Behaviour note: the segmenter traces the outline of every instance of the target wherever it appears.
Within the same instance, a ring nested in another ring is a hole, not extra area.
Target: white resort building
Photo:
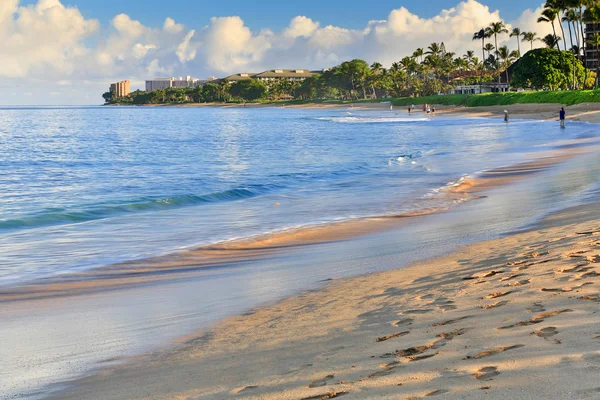
[[[209,80],[202,80],[189,76],[184,77],[186,78],[181,77],[177,78],[173,77],[167,78],[156,78],[152,80],[146,80],[145,86],[146,88],[146,92],[152,92],[152,91],[170,88],[179,88],[192,87],[203,86]]]

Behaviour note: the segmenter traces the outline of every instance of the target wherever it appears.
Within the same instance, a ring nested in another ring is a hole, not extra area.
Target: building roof
[[[232,75],[231,75],[224,78],[223,79],[231,81],[241,80],[245,80],[254,78],[257,74],[255,73],[240,73]]]
[[[293,70],[287,69],[275,69],[273,70],[269,70],[256,75],[255,78],[287,78],[302,77],[306,78],[310,77],[315,74],[309,70],[305,69],[297,69]]]

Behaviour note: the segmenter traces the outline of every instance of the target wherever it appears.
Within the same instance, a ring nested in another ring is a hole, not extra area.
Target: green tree
[[[497,21],[499,22],[494,22],[490,23],[489,27],[489,31],[494,37],[495,44],[495,48],[498,49],[497,36],[500,34],[504,33],[508,33],[508,31],[505,26],[505,24],[501,21]],[[498,52],[496,49],[496,69],[499,69],[497,63],[498,65]],[[498,74],[498,83],[500,83],[500,74]]]
[[[246,79],[248,80],[243,80],[233,83],[229,89],[229,93],[234,97],[240,98],[247,101],[255,101],[265,97],[267,93],[267,87],[261,82],[255,79]]]
[[[109,92],[105,92],[102,96],[105,102],[105,104],[109,104],[111,103],[113,99],[113,95],[111,91],[107,91]]]
[[[553,36],[557,38],[556,33],[554,22],[557,17],[557,13],[555,9],[546,7],[547,8],[544,8],[541,14],[542,14],[537,20],[538,23],[551,23],[553,31]],[[556,41],[556,44],[557,50],[560,50],[559,45],[558,46],[559,41]]]
[[[522,34],[520,28],[516,27],[511,30],[509,37],[516,37],[517,45],[518,49],[517,50],[520,58],[521,53],[520,48],[520,40],[519,40]]]
[[[553,48],[543,48],[530,51],[521,58],[516,66],[512,76],[511,85],[518,87],[530,87],[534,89],[546,89],[555,90],[568,87],[569,79],[574,72],[576,77],[579,81],[583,81],[585,74],[584,68],[580,60],[576,60],[574,67],[571,62],[573,55],[567,51],[559,51]],[[573,67],[576,71],[571,71]]]
[[[533,50],[533,42],[537,40],[538,40],[537,35],[535,32],[526,32],[522,33],[522,41],[525,42],[530,42],[530,50]]]

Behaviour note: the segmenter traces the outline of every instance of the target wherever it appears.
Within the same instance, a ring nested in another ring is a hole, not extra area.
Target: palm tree
[[[598,53],[600,50],[600,33],[595,32],[589,39],[588,37],[588,43],[593,46],[595,47],[596,53],[596,54],[600,54],[600,53]],[[596,71],[595,88],[598,88],[598,75],[600,72],[600,62],[596,62]]]
[[[503,60],[502,66],[505,72],[506,76],[506,81],[509,85],[509,81],[508,70],[511,64],[518,58],[518,54],[517,51],[514,51],[510,52],[507,46],[502,46],[501,48],[500,46],[498,53],[499,57]]]
[[[540,16],[537,20],[538,23],[545,22],[550,22],[552,26],[554,37],[556,37],[556,32],[554,22],[557,16],[557,14],[555,10],[551,8],[545,8],[542,12],[542,16]],[[557,49],[560,50],[557,40],[556,45]]]
[[[484,60],[485,58],[485,40],[487,37],[486,32],[487,31],[483,28],[478,31],[474,33],[472,39],[473,41],[478,40],[482,40],[482,54]]]
[[[489,33],[494,35],[495,45],[496,49],[498,49],[497,38],[498,34],[504,33],[508,33],[508,31],[505,26],[504,22],[501,21],[495,22],[490,23],[489,28]],[[498,83],[500,83],[500,75],[498,75]],[[497,51],[496,54],[496,62],[498,61],[497,58]]]
[[[561,31],[564,47],[565,51],[567,47],[566,40],[566,36],[564,30],[563,24],[561,22],[561,18],[560,13],[567,9],[566,0],[546,0],[544,7],[550,9],[554,10],[556,14],[556,19]]]
[[[378,62],[374,62],[370,67],[370,75],[369,80],[370,82],[373,95],[374,98],[377,98],[377,94],[375,88],[375,86],[379,83],[380,83],[383,73],[382,74],[383,67],[382,69],[382,64]]]
[[[522,34],[520,28],[516,27],[514,27],[509,36],[510,37],[516,37],[517,39],[518,50],[519,58],[521,53],[520,50],[520,44],[519,39]]]
[[[495,50],[495,48],[493,44],[489,43],[488,42],[484,48],[484,50],[488,52],[488,58],[491,54],[491,52]]]
[[[423,62],[423,58],[424,52],[423,48],[417,48],[413,53],[412,57],[416,59],[417,58],[419,58],[421,63]]]
[[[522,41],[525,42],[530,42],[530,50],[534,49],[533,48],[533,42],[537,40],[538,40],[537,35],[535,32],[525,32],[523,33],[522,34]]]
[[[561,38],[555,35],[551,34],[548,34],[542,38],[537,39],[545,44],[547,48],[552,48],[557,47],[559,42]]]

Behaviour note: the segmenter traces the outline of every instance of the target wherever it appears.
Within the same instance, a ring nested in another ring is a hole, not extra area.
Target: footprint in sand
[[[563,310],[557,310],[536,315],[531,318],[532,321],[541,320],[558,315],[564,313],[573,312],[573,310],[569,309],[565,309]]]
[[[473,317],[471,316],[466,316],[462,317],[445,321],[437,323],[432,324],[431,326],[434,327],[449,325],[454,324],[458,322],[462,321],[468,318]]]
[[[492,380],[492,379],[501,374],[499,373],[496,366],[490,366],[482,368],[475,373],[474,376],[477,380],[486,381]],[[490,387],[486,387],[486,389],[488,388]]]
[[[232,393],[237,394],[246,393],[253,390],[258,388],[258,386],[252,385],[250,386],[246,386],[242,388],[234,390]]]
[[[409,331],[403,331],[405,332],[400,332],[396,333],[381,337],[379,337],[374,341],[379,342],[383,342],[393,338],[396,338],[407,335],[411,332]]]
[[[545,328],[540,329],[536,332],[532,332],[532,334],[534,334],[537,336],[545,339],[556,335],[559,333],[556,327],[547,327]]]
[[[538,302],[539,303],[535,303],[530,307],[526,309],[531,312],[537,313],[545,311],[543,304]]]
[[[509,303],[509,301],[500,301],[492,304],[486,305],[481,306],[482,309],[491,309],[501,307]]]
[[[434,311],[433,309],[416,309],[412,310],[405,311],[402,313],[406,315],[417,314],[425,314]]]
[[[397,327],[402,326],[408,326],[413,324],[411,323],[415,320],[411,318],[406,318],[393,322],[392,321],[392,325]]]
[[[449,392],[448,390],[440,389],[433,391],[426,394],[425,393],[425,397],[431,397],[440,395],[445,394]]]
[[[525,276],[527,274],[520,273],[516,273],[518,274],[514,274],[505,278],[501,279],[501,282],[503,282],[518,278],[519,277]]]
[[[483,351],[473,356],[467,356],[466,359],[479,359],[485,357],[490,356],[511,350],[521,348],[526,346],[519,344],[517,345],[497,348]]]
[[[513,291],[509,291],[505,292],[498,292],[492,293],[486,296],[485,297],[485,299],[493,299],[506,296],[513,293]],[[484,299],[484,298],[480,298],[483,299]]]
[[[350,392],[327,392],[329,393],[320,394],[300,399],[301,400],[327,400],[336,398],[347,394]]]
[[[326,377],[316,380],[312,381],[308,386],[310,388],[312,388],[326,386],[328,381],[334,378],[334,375],[327,375]]]
[[[600,255],[591,255],[586,257],[586,261],[590,263],[600,263]]]
[[[500,327],[496,328],[496,330],[500,330],[511,329],[511,328],[527,326],[538,324],[543,322],[543,319],[539,320],[535,320],[535,321],[530,320],[517,322],[517,323]]]

